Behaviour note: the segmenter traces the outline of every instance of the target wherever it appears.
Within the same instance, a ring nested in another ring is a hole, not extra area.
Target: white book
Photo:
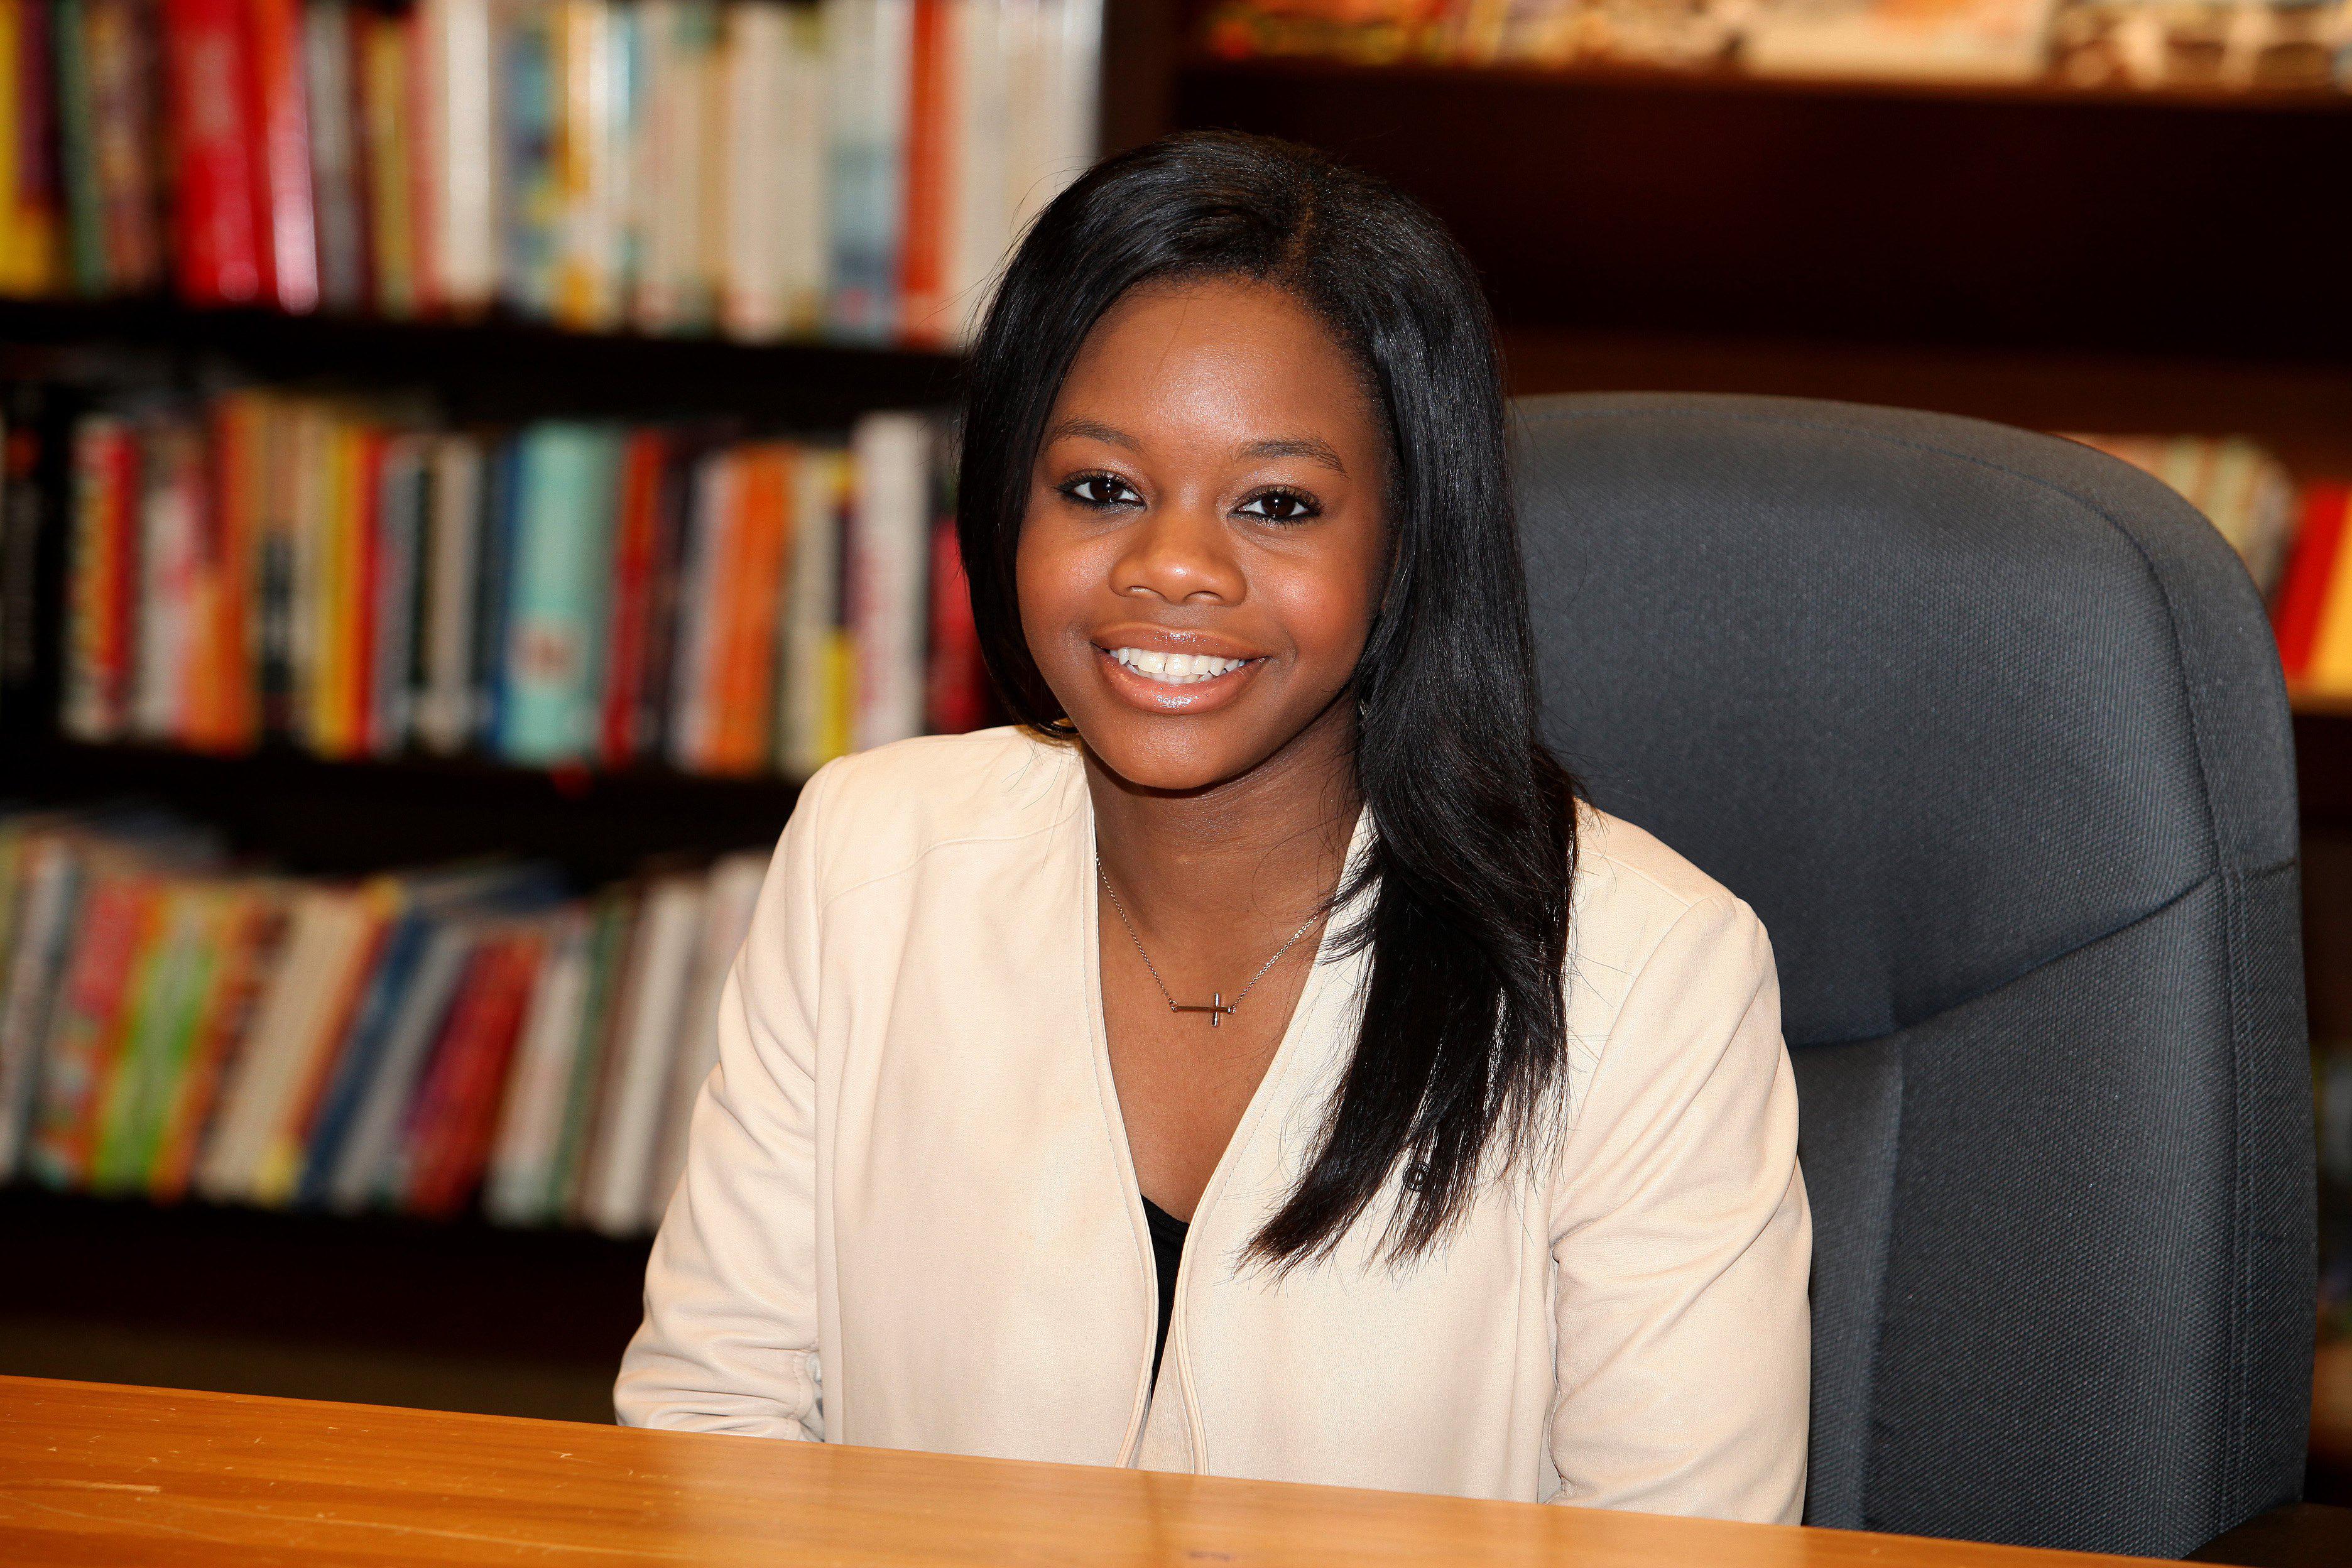
[[[950,54],[958,69],[953,105],[957,122],[947,151],[950,162],[946,254],[953,343],[968,342],[976,331],[1013,236],[1008,124],[1012,113],[1002,0],[950,0],[946,20],[956,35]]]
[[[327,1201],[330,1207],[345,1214],[364,1209],[386,1196],[396,1170],[407,1110],[480,936],[472,922],[454,921],[438,925],[428,936],[383,1043],[382,1054],[331,1175]]]
[[[616,1054],[604,1079],[604,1096],[582,1195],[581,1217],[598,1230],[614,1235],[633,1235],[642,1226],[644,1197],[660,1130],[660,1113],[685,1018],[686,992],[705,898],[703,879],[684,875],[661,878],[647,891],[631,954],[613,1047]]]
[[[149,426],[142,440],[143,465],[139,526],[138,585],[130,717],[132,734],[157,742],[178,739],[183,731],[198,608],[197,600],[200,566],[201,493],[196,475],[202,459],[194,432],[176,425]]]
[[[779,143],[772,153],[777,166],[782,224],[778,263],[780,284],[785,299],[788,330],[797,334],[816,334],[824,328],[830,282],[830,107],[824,6],[790,6],[782,9],[789,25],[783,96],[784,122]]]
[[[832,757],[829,718],[833,700],[840,595],[841,499],[845,457],[838,451],[807,447],[793,471],[795,527],[787,601],[780,632],[783,640],[778,731],[782,764],[788,773],[805,778]]]
[[[725,104],[729,203],[723,215],[726,240],[720,300],[721,325],[730,335],[754,341],[780,336],[788,326],[782,261],[793,19],[787,7],[770,5],[739,5],[729,7]]]
[[[929,545],[930,426],[921,416],[900,412],[862,416],[852,432],[856,485],[852,625],[857,693],[851,739],[856,749],[872,748],[921,733],[924,705],[925,581]]]
[[[580,1047],[589,986],[592,932],[586,910],[573,908],[554,917],[539,982],[534,988],[503,1096],[485,1191],[485,1209],[493,1220],[509,1225],[537,1225],[559,1217],[553,1195],[553,1173],[571,1074]]]
[[[55,994],[63,979],[68,939],[79,900],[80,858],[62,836],[44,836],[27,840],[20,851],[17,897],[5,963],[5,990],[0,990],[0,1181],[14,1174],[20,1160],[37,1086],[39,1058]]]
[[[1093,163],[1100,153],[1099,120],[1103,0],[1048,0],[1049,31],[1057,89],[1049,100],[1054,111],[1051,160],[1047,174],[1055,195]]]
[[[692,1116],[701,1088],[719,1060],[718,1018],[725,981],[746,938],[756,900],[767,872],[769,857],[751,851],[724,858],[711,868],[688,989],[685,1017],[666,1095],[661,1132],[645,1199],[644,1226],[657,1229],[684,1166]]]
[[[195,1173],[195,1189],[215,1202],[259,1201],[269,1185],[265,1169],[299,1091],[309,1081],[322,1038],[333,1025],[330,1013],[348,995],[349,971],[370,916],[362,895],[345,889],[310,888],[295,895],[282,947],[229,1079]]]
[[[461,433],[434,437],[430,454],[424,564],[422,678],[414,710],[415,735],[425,748],[451,754],[467,749],[476,724],[472,667],[475,640],[483,453],[478,439]]]
[[[724,83],[718,71],[719,11],[706,0],[643,0],[637,22],[644,65],[643,132],[632,139],[637,158],[633,195],[645,242],[641,271],[635,281],[633,314],[636,325],[654,331],[697,328],[708,321],[712,307],[711,234],[717,214],[708,210],[717,184],[709,163],[721,153],[713,133],[719,128]]]
[[[421,75],[432,97],[422,132],[432,182],[431,272],[436,277],[445,305],[462,315],[488,310],[497,291],[499,252],[499,159],[488,154],[499,132],[494,110],[497,76],[489,0],[420,0],[419,16],[426,66]]]

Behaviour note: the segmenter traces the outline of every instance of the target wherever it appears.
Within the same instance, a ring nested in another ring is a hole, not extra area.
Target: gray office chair
[[[1802,1107],[1801,1160],[1816,1220],[1810,1523],[2171,1556],[2299,1494],[2304,1464],[2314,1320],[2312,1136],[2298,920],[2298,836],[2288,708],[2261,603],[2223,540],[2169,489],[2077,444],[1960,418],[1791,399],[1631,395],[1521,402],[1519,480],[1549,736],[1602,807],[1651,829],[1752,904],[1772,934]]]

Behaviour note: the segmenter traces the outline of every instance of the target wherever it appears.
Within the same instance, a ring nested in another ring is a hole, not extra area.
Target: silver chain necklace
[[[1224,1002],[1221,992],[1214,992],[1211,1004],[1178,1004],[1157,970],[1104,868],[1098,848],[1095,858],[1098,879],[1122,924],[1172,1013],[1206,1013],[1211,1028],[1220,1027],[1223,1016],[1233,1014],[1264,976],[1328,911],[1318,909],[1275,952],[1230,1004]]]

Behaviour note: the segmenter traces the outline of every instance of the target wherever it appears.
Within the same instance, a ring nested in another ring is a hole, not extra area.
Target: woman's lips
[[[1155,714],[1193,716],[1220,710],[1237,699],[1265,661],[1262,657],[1249,658],[1223,674],[1209,675],[1194,670],[1188,679],[1174,681],[1157,679],[1120,662],[1110,648],[1094,647],[1097,666],[1113,694],[1129,706]]]

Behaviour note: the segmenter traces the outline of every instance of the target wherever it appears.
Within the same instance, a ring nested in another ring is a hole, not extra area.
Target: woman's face
[[[1139,288],[1111,309],[1084,343],[1050,416],[1034,468],[1016,557],[1019,607],[1028,646],[1046,681],[1096,759],[1128,783],[1157,790],[1196,790],[1236,778],[1309,735],[1345,735],[1352,707],[1344,697],[1385,580],[1384,437],[1349,355],[1307,310],[1278,289],[1238,280]]]

